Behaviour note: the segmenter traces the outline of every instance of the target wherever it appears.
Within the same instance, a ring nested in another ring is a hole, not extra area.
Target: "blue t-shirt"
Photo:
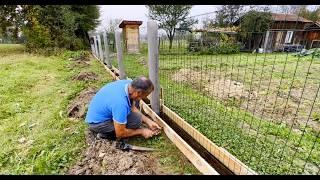
[[[128,93],[128,85],[133,80],[119,80],[110,83],[101,88],[92,99],[89,105],[88,110],[85,121],[88,123],[99,123],[104,122],[107,120],[113,120],[120,124],[127,124],[127,116],[131,111],[131,105]]]

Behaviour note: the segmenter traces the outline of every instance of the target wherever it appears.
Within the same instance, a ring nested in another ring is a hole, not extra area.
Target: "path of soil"
[[[156,160],[152,157],[150,153],[144,152],[128,151],[130,152],[123,151],[115,148],[115,142],[103,139],[97,139],[90,131],[86,131],[86,138],[87,148],[82,155],[81,160],[77,162],[74,166],[70,168],[67,174],[74,175],[96,175],[100,174],[105,175],[149,175],[162,174],[157,168]]]

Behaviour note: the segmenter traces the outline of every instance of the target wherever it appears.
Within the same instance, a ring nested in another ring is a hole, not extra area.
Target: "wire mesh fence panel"
[[[239,29],[216,28],[186,32],[180,32],[171,40],[164,36],[159,37],[160,81],[164,91],[164,104],[174,111],[213,142],[224,148],[259,174],[319,174],[320,156],[319,132],[320,128],[320,102],[319,98],[320,76],[320,54],[317,48],[318,39],[312,39],[310,34],[320,33],[320,29],[308,28],[315,25],[314,23],[296,15],[276,14],[270,14],[270,20],[263,29],[258,21],[251,22],[250,29],[243,29],[247,21],[244,16],[235,24]]]

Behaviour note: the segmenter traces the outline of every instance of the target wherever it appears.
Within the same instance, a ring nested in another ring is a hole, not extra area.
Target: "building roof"
[[[139,25],[139,27],[142,23],[142,21],[134,21],[124,20],[120,23],[119,28],[122,28],[126,25]]]
[[[227,28],[215,27],[217,28],[201,29],[193,29],[192,32],[202,32],[217,33],[232,34],[237,34],[237,33],[236,29],[232,28]]]
[[[271,13],[272,17],[273,20],[276,21],[292,21],[297,22],[295,21],[306,23],[312,23],[312,21],[299,16],[294,14],[285,14],[275,13]]]
[[[305,28],[307,30],[320,30],[320,21],[316,21],[318,22],[315,22]]]
[[[275,13],[271,13],[272,17],[272,20],[275,21],[279,21],[292,22],[296,22],[296,21],[304,23],[311,23],[314,21],[309,20],[294,14],[285,14]],[[238,20],[234,22],[234,25],[239,25],[240,21],[245,15],[241,16]]]

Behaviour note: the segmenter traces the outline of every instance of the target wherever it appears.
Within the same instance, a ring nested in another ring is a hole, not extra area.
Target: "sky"
[[[98,32],[99,31],[105,28],[104,27],[108,26],[110,19],[115,19],[130,20],[134,20],[143,21],[143,23],[140,27],[140,33],[145,34],[146,32],[146,28],[148,19],[147,15],[148,11],[145,5],[101,5],[100,8],[100,19],[101,23],[97,28]],[[193,6],[190,12],[190,16],[192,16],[215,11],[218,6],[214,5],[197,5]]]
[[[109,22],[112,19],[131,20],[143,21],[143,23],[140,27],[140,33],[141,35],[146,34],[147,30],[147,27],[146,29],[148,19],[147,15],[148,11],[145,5],[101,5],[100,8],[100,19],[101,23],[100,24],[96,29],[98,31],[105,29],[104,27],[108,26]],[[189,16],[196,16],[196,18],[196,20],[197,18],[199,23],[194,27],[201,28],[202,24],[202,20],[207,17],[213,18],[214,17],[214,13],[213,12],[217,10],[219,7],[219,5],[194,5],[191,10]],[[272,4],[271,9],[277,9],[278,7],[279,6],[273,5]],[[311,8],[314,6],[310,6],[307,8]],[[210,13],[211,14],[207,14],[205,13]],[[207,15],[201,15],[205,14]]]

